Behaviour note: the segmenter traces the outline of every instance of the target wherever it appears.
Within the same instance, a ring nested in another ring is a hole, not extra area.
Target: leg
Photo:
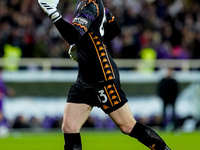
[[[136,120],[134,119],[129,107],[127,103],[125,105],[113,112],[109,114],[110,117],[114,122],[119,129],[125,134],[129,134],[132,130],[135,124],[136,124]]]
[[[82,150],[81,139],[80,134],[80,130],[82,126],[87,119],[92,109],[92,107],[88,105],[84,104],[66,103],[65,109],[64,112],[63,122],[62,126],[62,130],[64,134],[65,144],[65,150]]]
[[[149,148],[153,150],[170,150],[161,137],[154,131],[148,127],[140,123],[136,122],[132,115],[132,114],[127,103],[125,105],[113,112],[109,114],[109,115],[122,132],[129,135],[130,136],[135,138],[143,144]]]

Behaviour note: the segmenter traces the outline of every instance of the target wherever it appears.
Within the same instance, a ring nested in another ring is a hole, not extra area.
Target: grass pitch
[[[64,144],[63,135],[60,130],[56,132],[12,132],[8,137],[4,138],[0,138],[0,149],[3,150],[14,150],[12,149],[19,150],[63,150]],[[81,133],[82,138],[83,150],[139,150],[147,150],[147,148],[141,144],[136,140],[125,135],[118,131],[95,131],[97,130],[87,131],[83,130]],[[172,150],[200,150],[200,145],[199,141],[200,137],[200,133],[198,130],[197,132],[187,133],[178,132],[174,133],[164,132],[158,132],[159,134],[166,142]]]

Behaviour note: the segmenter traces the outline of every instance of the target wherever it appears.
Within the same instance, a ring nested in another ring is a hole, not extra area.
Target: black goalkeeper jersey
[[[116,65],[110,55],[105,44],[105,40],[115,37],[119,33],[119,29],[113,26],[113,31],[111,32],[112,28],[108,24],[116,21],[114,17],[109,11],[108,9],[104,7],[102,0],[79,0],[77,3],[74,14],[74,18],[72,24],[79,32],[83,36],[76,43],[78,62],[79,71],[78,76],[78,81],[79,81],[85,84],[96,84],[101,82],[110,80],[115,79],[119,79],[119,73]],[[109,29],[110,27],[110,31],[108,31]]]
[[[118,35],[121,31],[119,26],[115,18],[112,14],[108,9],[104,7],[102,0],[77,0],[77,2],[74,13],[74,18],[72,24],[68,23],[62,18],[55,23],[57,28],[65,40],[71,44],[75,43],[76,47],[78,62],[78,69],[79,67],[78,77],[77,81],[78,81],[86,85],[97,84],[102,82],[111,80],[115,79],[119,80],[119,74],[118,69],[116,65],[110,55],[108,51],[105,43],[109,42],[111,40]]]

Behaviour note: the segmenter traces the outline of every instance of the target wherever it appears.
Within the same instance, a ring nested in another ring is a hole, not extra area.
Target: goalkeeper
[[[115,18],[108,9],[104,7],[102,0],[77,0],[77,2],[74,13],[74,18],[72,24],[68,23],[62,18],[61,14],[56,7],[60,0],[38,0],[41,7],[50,18],[64,39],[72,46],[71,53],[71,57],[78,62],[78,76],[76,82],[71,86],[65,108],[64,113],[62,129],[64,133],[65,144],[64,147],[65,150],[82,150],[80,131],[81,127],[88,117],[93,107],[100,107],[105,113],[109,115],[116,125],[123,133],[135,138],[149,148],[153,150],[170,150],[163,140],[158,134],[148,127],[138,122],[134,119],[127,103],[127,99],[120,86],[120,81],[118,68],[107,50],[106,43],[108,42],[118,35],[121,31],[119,26]]]

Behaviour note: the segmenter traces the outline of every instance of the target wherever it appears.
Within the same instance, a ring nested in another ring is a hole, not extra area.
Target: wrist
[[[56,10],[48,16],[50,17],[50,18],[53,23],[54,23],[59,20],[62,16],[60,11]]]

